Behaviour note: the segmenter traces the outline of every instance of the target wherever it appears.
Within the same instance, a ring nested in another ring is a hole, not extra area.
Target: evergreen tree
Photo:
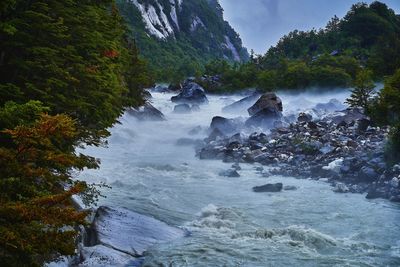
[[[39,266],[62,255],[72,255],[75,250],[78,225],[85,224],[86,213],[74,209],[70,197],[79,194],[87,204],[97,199],[98,189],[73,179],[72,171],[98,167],[99,162],[94,158],[77,153],[74,148],[88,144],[99,145],[108,134],[107,128],[113,125],[126,106],[143,104],[142,88],[151,82],[145,63],[139,56],[134,44],[128,37],[127,29],[112,0],[71,0],[59,1],[37,0],[30,1],[16,0],[7,0],[0,3],[0,193],[0,266]]]
[[[356,79],[354,83],[354,87],[351,92],[351,93],[350,97],[345,101],[352,107],[359,107],[363,108],[367,110],[371,102],[372,98],[374,94],[374,90],[375,86],[373,81],[371,77],[372,72],[368,70],[362,70],[357,74]]]

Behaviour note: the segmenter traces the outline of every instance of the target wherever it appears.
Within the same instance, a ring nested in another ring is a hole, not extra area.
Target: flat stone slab
[[[110,266],[126,266],[139,267],[144,259],[136,258],[132,257],[132,256],[122,252],[113,249],[103,245],[97,245],[92,247],[85,247],[81,250],[81,254],[84,259],[84,261],[77,266],[82,267],[105,266],[103,267]]]
[[[156,244],[171,241],[178,238],[184,237],[187,233],[186,231],[179,228],[170,226],[154,218],[147,216],[122,208],[114,208],[102,206],[98,208],[96,215],[93,222],[93,227],[97,235],[97,243],[113,249],[130,255],[136,257],[140,257],[150,247]]]

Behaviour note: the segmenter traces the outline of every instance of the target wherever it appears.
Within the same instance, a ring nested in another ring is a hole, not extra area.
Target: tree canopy
[[[139,57],[137,49],[113,0],[58,1],[38,0],[31,1],[5,0],[0,3],[0,192],[0,266],[39,266],[62,255],[72,255],[75,250],[78,225],[85,224],[86,213],[73,207],[71,196],[79,194],[87,204],[96,199],[98,190],[91,185],[75,180],[72,173],[87,168],[97,168],[99,163],[96,159],[76,152],[75,148],[87,145],[101,145],[108,134],[107,128],[113,125],[126,107],[143,104],[142,88],[153,84],[148,72],[146,62]]]

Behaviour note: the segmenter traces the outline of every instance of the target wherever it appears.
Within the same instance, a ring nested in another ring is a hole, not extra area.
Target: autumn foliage
[[[93,168],[97,166],[97,161],[89,157],[76,154],[74,148],[77,143],[78,132],[76,128],[76,122],[66,115],[59,115],[51,116],[43,113],[36,115],[36,119],[30,123],[1,131],[2,146],[0,148],[0,187],[0,266],[39,266],[43,262],[59,255],[73,255],[75,248],[75,238],[77,234],[77,225],[85,223],[86,212],[76,211],[71,202],[71,196],[85,193],[87,186],[84,182],[74,182],[71,177],[71,170],[76,169],[80,170],[86,167]],[[19,111],[19,105],[13,104],[17,108],[12,111]]]

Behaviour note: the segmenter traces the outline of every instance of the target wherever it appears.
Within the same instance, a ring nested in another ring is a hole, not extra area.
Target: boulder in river
[[[187,104],[183,103],[185,104],[179,104],[174,107],[174,113],[178,113],[183,114],[191,113],[191,107]]]
[[[212,130],[217,129],[225,135],[230,134],[237,132],[238,128],[240,128],[240,122],[237,120],[233,119],[229,119],[219,116],[214,116],[210,125],[210,129]]]
[[[314,110],[325,113],[328,112],[332,112],[342,110],[346,108],[346,107],[343,103],[336,99],[331,99],[329,102],[325,103],[320,103],[315,106]]]
[[[170,226],[165,223],[144,215],[122,208],[112,208],[103,206],[98,208],[96,215],[92,224],[92,227],[97,237],[96,245],[103,245],[107,247],[132,256],[135,257],[142,256],[145,251],[150,247],[156,244],[171,241],[175,239],[183,237],[187,234],[184,230]]]
[[[238,170],[233,169],[229,169],[225,171],[221,171],[219,174],[219,176],[232,177],[240,177],[240,174],[236,171]]]
[[[98,245],[90,247],[83,247],[80,252],[80,260],[83,261],[76,266],[81,267],[104,266],[127,266],[138,267],[142,265],[144,258],[136,258],[128,254],[116,250],[103,245]],[[61,265],[56,265],[57,267],[61,267]],[[72,266],[67,264],[64,266]]]
[[[301,112],[301,114],[300,112],[297,120],[299,122],[308,122],[312,121],[312,115],[308,113]]]
[[[280,120],[282,116],[283,106],[282,108],[282,103],[281,98],[277,97],[275,93],[267,93],[262,95],[259,99],[253,106],[248,109],[248,112],[251,117],[246,121],[245,125],[248,127],[261,127],[268,128],[273,126],[275,121]]]
[[[194,112],[196,112],[200,111],[200,106],[198,104],[194,104],[191,106],[191,110]]]
[[[353,124],[358,121],[364,119],[368,118],[367,117],[364,113],[362,109],[358,108],[349,108],[340,113],[340,114],[333,117],[332,118],[332,122],[338,125],[348,125]]]
[[[162,112],[160,111],[149,103],[146,103],[146,104],[138,108],[130,108],[126,111],[129,115],[133,116],[139,120],[144,121],[162,121],[166,120]]]
[[[334,187],[333,191],[337,193],[347,193],[351,190],[347,187],[347,185],[343,183],[336,183],[335,187]]]
[[[203,104],[209,103],[208,102],[208,100],[205,94],[205,91],[201,86],[194,82],[186,82],[183,86],[182,91],[176,96],[171,97],[171,102],[182,103]]]
[[[168,91],[171,92],[176,92],[181,91],[183,87],[182,88],[182,84],[178,83],[179,84],[170,84],[168,87]]]
[[[161,93],[165,93],[169,92],[169,87],[165,85],[159,84],[160,85],[156,85],[153,90],[155,92]]]
[[[250,107],[255,104],[255,102],[259,99],[260,95],[258,92],[255,92],[249,96],[243,98],[229,105],[222,108],[222,110],[224,113],[228,113],[243,112],[247,110]]]
[[[256,192],[280,192],[283,188],[283,184],[281,183],[276,183],[274,184],[266,184],[261,186],[257,186],[253,187],[253,191]]]
[[[278,113],[283,111],[283,108],[281,99],[274,93],[269,92],[271,93],[266,93],[261,96],[256,102],[255,104],[248,109],[248,112],[250,116],[256,115],[258,113],[266,109],[271,111],[272,112],[276,112]]]

